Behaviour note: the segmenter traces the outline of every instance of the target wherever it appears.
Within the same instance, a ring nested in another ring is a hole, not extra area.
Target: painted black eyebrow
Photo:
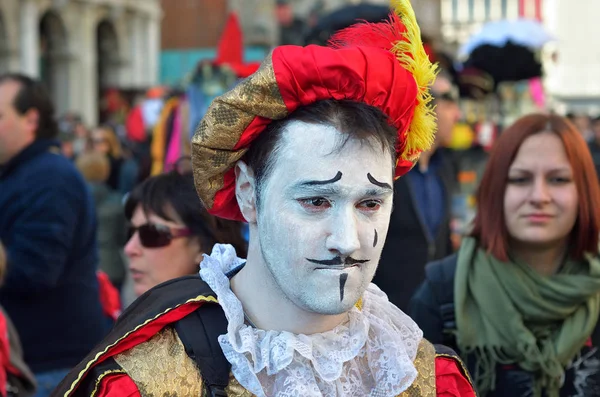
[[[309,181],[305,181],[300,183],[299,186],[303,187],[310,186],[316,186],[332,184],[338,181],[342,178],[342,172],[338,171],[336,175],[331,179],[322,181],[315,180]]]
[[[367,175],[368,180],[373,184],[379,187],[380,187],[392,190],[392,186],[390,184],[382,182],[377,181],[369,172]]]

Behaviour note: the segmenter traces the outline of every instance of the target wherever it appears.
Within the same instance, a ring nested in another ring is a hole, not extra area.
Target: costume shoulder
[[[182,319],[204,304],[218,304],[215,294],[210,287],[197,275],[174,279],[159,285],[142,295],[131,305],[124,312],[119,318],[113,329],[100,344],[95,347],[82,362],[78,365],[68,374],[54,391],[52,396],[72,396],[78,387],[96,377],[97,374],[118,373],[120,366],[113,360],[115,356],[147,341],[157,334],[166,327]]]
[[[475,397],[476,395],[469,375],[461,360],[455,352],[445,346],[437,345],[433,345],[425,339],[422,339],[419,345],[414,363],[418,373],[417,377],[410,387],[398,397],[410,397],[414,396],[427,397]]]
[[[457,396],[466,397],[476,397],[477,395],[470,375],[464,363],[455,351],[448,347],[441,345],[435,345],[435,369],[437,396],[444,397],[453,397]]]
[[[202,375],[203,370],[210,372],[212,367],[205,365],[201,369],[189,354],[177,331],[171,326],[167,326],[149,340],[113,357],[94,367],[81,383],[75,393],[78,396],[113,397],[170,396],[209,396],[252,397],[255,396],[240,385],[228,369],[224,372],[225,379],[211,378],[223,383],[223,388],[215,388],[206,377]]]

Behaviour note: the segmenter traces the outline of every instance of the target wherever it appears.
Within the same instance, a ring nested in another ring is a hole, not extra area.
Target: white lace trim
[[[227,334],[219,336],[219,342],[227,359],[232,364],[232,373],[242,386],[257,396],[365,396],[382,397],[397,396],[408,388],[416,379],[417,373],[413,363],[423,333],[414,321],[389,302],[386,295],[372,283],[364,293],[362,311],[354,307],[349,313],[349,321],[328,332],[310,335],[298,335],[286,332],[255,329],[245,324],[242,305],[232,291],[226,274],[244,263],[236,254],[232,246],[216,244],[210,256],[204,255],[200,273],[201,277],[215,292],[228,320]]]

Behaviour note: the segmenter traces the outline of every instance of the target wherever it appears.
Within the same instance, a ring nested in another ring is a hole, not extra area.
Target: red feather
[[[329,41],[328,45],[333,48],[341,48],[351,46],[363,46],[380,48],[388,51],[392,49],[393,45],[397,42],[404,39],[404,35],[406,28],[398,15],[394,13],[390,13],[389,20],[377,23],[371,23],[363,21],[335,33]]]

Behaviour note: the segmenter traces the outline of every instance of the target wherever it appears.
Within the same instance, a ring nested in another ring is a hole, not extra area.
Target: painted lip
[[[531,213],[533,214],[529,214],[525,215],[526,220],[527,219],[531,222],[544,222],[549,220],[555,217],[549,214],[541,213]]]
[[[359,264],[354,264],[352,265],[333,265],[318,267],[314,269],[318,270],[345,270],[351,268],[359,267]]]

